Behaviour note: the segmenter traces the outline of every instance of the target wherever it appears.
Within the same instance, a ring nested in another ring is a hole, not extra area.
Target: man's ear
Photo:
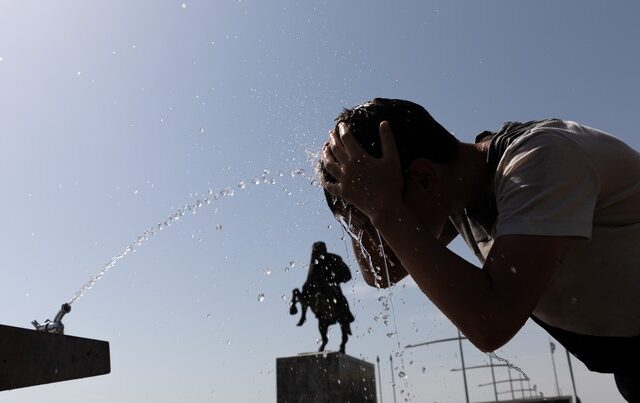
[[[432,190],[435,185],[436,177],[436,171],[434,163],[426,159],[416,159],[410,163],[409,168],[409,176],[411,180],[423,187],[425,191]]]

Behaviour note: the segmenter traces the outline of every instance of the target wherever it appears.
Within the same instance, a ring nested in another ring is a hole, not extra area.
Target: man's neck
[[[460,143],[459,154],[450,172],[452,178],[449,182],[451,186],[452,207],[456,210],[472,206],[486,191],[490,177],[487,161],[488,150],[490,141],[475,144],[467,143]]]

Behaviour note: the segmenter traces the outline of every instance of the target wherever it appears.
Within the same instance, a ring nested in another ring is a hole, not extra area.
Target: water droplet
[[[367,331],[370,335],[373,331],[372,327],[368,327]]]
[[[398,374],[399,378],[404,379],[408,378],[406,377],[408,376],[404,373],[406,372],[400,371]]]
[[[256,185],[259,185],[260,183],[260,179],[256,177],[255,176],[252,180],[252,183]]]
[[[426,367],[422,367],[422,373],[426,373]]]
[[[182,9],[186,9],[187,8],[187,4],[186,3],[182,3],[181,5]]]
[[[221,231],[223,228],[222,224],[217,224],[215,228],[217,229],[215,230]]]
[[[265,275],[269,276],[271,274],[271,270],[270,268],[266,268],[264,272]]]
[[[289,264],[290,267],[293,268],[294,268],[296,263],[294,262],[296,261],[290,261]]]
[[[231,340],[227,340],[226,344],[229,345],[231,345]]]
[[[205,129],[204,128],[200,128],[199,131],[201,134],[205,132]]]
[[[211,319],[212,315],[211,313],[208,313],[206,316],[207,319]]]
[[[327,226],[328,229],[331,229],[332,227],[331,223],[330,225],[329,223]]]
[[[259,302],[263,302],[265,298],[265,297],[263,293],[259,293],[261,294],[258,294],[258,300]]]
[[[238,186],[240,189],[244,189],[246,186],[245,182],[244,181],[240,181],[242,182],[239,182]]]
[[[517,274],[517,271],[515,267],[514,266],[510,266],[510,270],[513,274]]]

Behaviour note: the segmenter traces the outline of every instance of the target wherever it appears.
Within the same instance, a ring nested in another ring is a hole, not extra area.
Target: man
[[[321,166],[328,204],[336,216],[348,226],[365,280],[371,285],[388,286],[410,275],[430,300],[482,351],[493,351],[510,341],[530,316],[592,370],[614,373],[619,390],[628,401],[640,401],[640,373],[636,367],[640,354],[640,154],[616,138],[577,123],[554,119],[525,123],[507,122],[498,133],[483,132],[473,144],[459,142],[419,105],[403,100],[376,99],[342,113],[323,150]],[[445,247],[459,233],[483,263],[482,271]]]

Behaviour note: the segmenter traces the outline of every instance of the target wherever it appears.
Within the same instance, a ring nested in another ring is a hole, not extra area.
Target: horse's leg
[[[299,291],[297,288],[292,290],[292,296],[290,304],[290,314],[293,315],[297,314],[297,312],[296,303],[299,302]]]
[[[342,322],[344,323],[340,323],[342,336],[342,339],[340,347],[340,352],[344,354],[345,352],[345,347],[348,340],[348,335],[351,334],[350,328],[350,324],[347,322]]]
[[[301,307],[301,317],[298,323],[297,322],[297,326],[301,326],[306,322],[306,318],[307,306],[303,298],[300,298],[299,300]]]
[[[319,330],[321,334],[322,339],[322,343],[319,349],[319,352],[323,352],[328,341],[327,333],[328,331],[328,326],[329,328],[328,322],[327,322],[323,320],[319,320]]]

